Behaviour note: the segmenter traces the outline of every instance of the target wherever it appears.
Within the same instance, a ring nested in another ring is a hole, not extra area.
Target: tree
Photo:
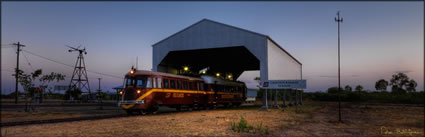
[[[18,81],[23,87],[25,92],[29,93],[32,87],[33,88],[34,86],[33,81],[42,74],[42,70],[40,69],[38,69],[36,70],[30,74],[25,74],[24,71],[20,70],[17,70],[19,75],[18,76]],[[15,74],[12,75],[15,76]],[[27,95],[29,95],[28,93]]]
[[[328,88],[327,92],[329,93],[333,93],[331,94],[335,93],[339,93],[338,88],[339,87],[330,87],[332,88]],[[342,92],[342,89],[341,90]]]
[[[355,92],[356,91],[358,92],[363,91],[363,87],[361,85],[357,85],[355,88]]]
[[[64,97],[66,100],[70,100],[72,96],[73,99],[78,99],[79,95],[81,95],[82,91],[77,88],[73,88],[73,90],[71,89],[66,91]]]
[[[410,80],[408,84],[407,85],[406,90],[409,92],[413,92],[417,90],[415,89],[417,85],[417,84],[414,80]]]
[[[350,92],[352,92],[352,87],[348,85],[345,86],[345,91]]]
[[[388,84],[389,84],[388,81],[384,80],[385,79],[381,79],[377,81],[375,85],[376,90],[386,91]]]
[[[392,75],[392,79],[390,80],[390,84],[392,87],[392,92],[403,93],[405,93],[407,91],[412,92],[413,90],[414,92],[417,85],[417,83],[413,80],[409,80],[409,78],[406,74],[402,73],[399,73]]]
[[[43,84],[47,82],[48,83],[55,80],[60,81],[60,80],[64,80],[65,75],[64,75],[57,73],[53,73],[53,72],[49,75],[45,75],[41,76],[42,74],[42,69],[38,69],[36,70],[30,74],[23,73],[25,72],[21,70],[17,70],[18,75],[19,74],[18,78],[18,82],[23,86],[26,98],[28,99],[26,100],[30,99],[33,97],[36,87],[34,83],[35,80],[40,76],[42,77],[38,80],[44,83]],[[25,111],[28,111],[27,105],[27,101],[25,103]],[[15,76],[15,74],[12,75]]]

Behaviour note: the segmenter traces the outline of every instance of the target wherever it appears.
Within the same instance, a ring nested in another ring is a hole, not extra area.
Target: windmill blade
[[[72,49],[77,50],[79,49],[66,45],[64,45]]]

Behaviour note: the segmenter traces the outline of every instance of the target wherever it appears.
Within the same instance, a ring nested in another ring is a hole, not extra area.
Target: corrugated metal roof
[[[182,30],[175,33],[164,39],[163,39],[156,43],[151,46],[153,47],[158,44],[178,34],[185,31],[186,30],[200,23],[205,21],[214,23],[229,27],[240,30],[250,33],[264,37],[268,37],[268,36],[263,34],[251,31],[237,27],[230,25],[222,23],[207,19],[203,19],[183,29]]]
[[[153,47],[158,44],[180,33],[184,32],[184,31],[189,29],[198,24],[207,21],[205,22],[210,22],[224,26],[232,28],[239,30],[241,30],[245,32],[251,33],[260,36],[265,37],[270,40],[276,45],[283,51],[286,53],[298,63],[301,65],[302,65],[301,62],[300,62],[288,52],[285,50],[270,37],[270,36],[256,32],[255,32],[248,30],[237,27],[230,25],[226,24],[211,20],[207,19],[203,19],[183,29],[182,30],[175,33],[167,37],[152,45],[152,47]]]

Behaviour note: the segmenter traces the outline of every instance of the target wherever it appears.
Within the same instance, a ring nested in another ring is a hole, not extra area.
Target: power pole
[[[100,110],[104,109],[103,108],[103,104],[101,94],[101,89],[100,84],[101,78],[98,78],[99,82],[98,95],[100,102]]]
[[[19,103],[18,102],[18,78],[19,72],[18,74],[19,70],[19,54],[21,50],[20,47],[24,47],[26,46],[19,43],[21,42],[19,42],[11,44],[17,46],[17,65],[15,71],[15,77],[16,81],[15,88],[15,104]]]
[[[344,18],[340,17],[340,13],[338,10],[337,14],[337,18],[336,16],[335,20],[338,24],[338,98],[339,114],[339,122],[342,122],[341,115],[341,95],[340,78],[340,23],[344,22],[343,21],[343,19]]]

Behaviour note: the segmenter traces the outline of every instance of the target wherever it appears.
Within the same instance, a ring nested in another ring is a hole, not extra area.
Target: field
[[[15,105],[12,99],[2,99],[1,110],[1,123],[26,121],[41,120],[57,119],[70,118],[85,117],[92,116],[96,116],[113,115],[124,114],[126,113],[116,106],[115,101],[105,101],[103,105],[101,111],[99,104],[95,103],[67,103],[62,100],[47,100],[39,105],[31,104],[32,108],[29,112],[25,112],[25,103],[21,102]]]
[[[364,104],[342,103],[342,117],[343,123],[338,122],[337,102],[326,102],[306,101],[303,105],[299,107],[299,112],[295,113],[295,107],[276,109],[270,109],[266,111],[259,110],[259,106],[248,106],[237,108],[183,112],[172,112],[160,113],[152,115],[145,115],[98,120],[94,120],[73,122],[48,124],[20,126],[6,127],[1,128],[2,136],[114,136],[212,136],[424,136],[424,107],[415,105],[373,104]],[[245,123],[240,119],[246,119]]]

